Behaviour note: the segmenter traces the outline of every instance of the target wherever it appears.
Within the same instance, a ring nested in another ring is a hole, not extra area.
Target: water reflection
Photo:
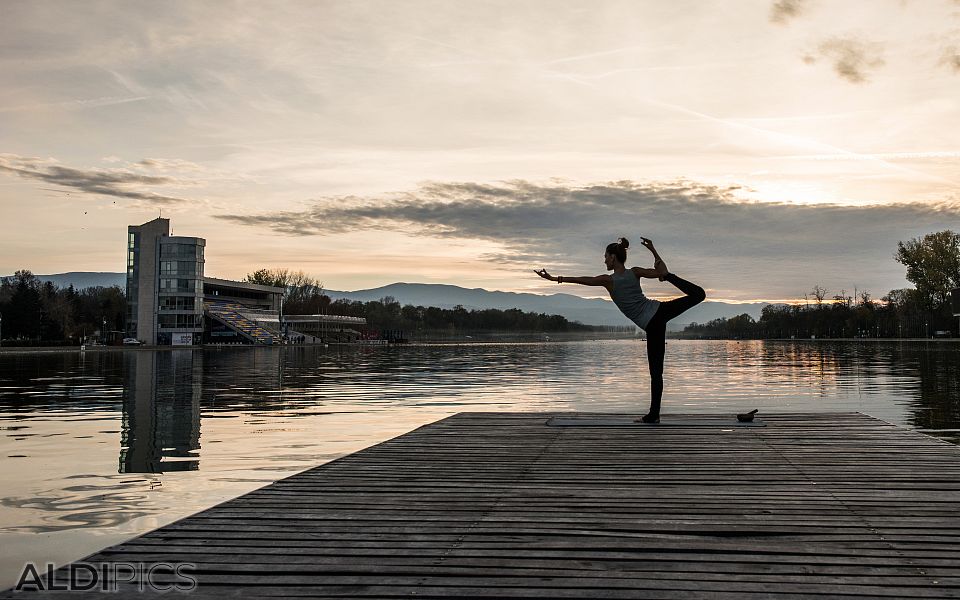
[[[156,473],[195,470],[199,468],[200,431],[203,367],[203,353],[187,350],[174,350],[167,352],[131,352],[124,355],[124,397],[122,407],[122,428],[119,473]]]
[[[462,410],[562,410],[643,411],[649,394],[644,344],[630,341],[594,343],[520,344],[321,349],[307,348],[215,351],[132,352],[124,354],[124,368],[120,472],[156,472],[199,469],[201,420],[241,417],[261,430],[292,428],[294,419],[350,412],[367,413],[437,407],[450,413]],[[768,411],[857,411],[960,442],[960,345],[939,343],[860,342],[755,342],[671,342],[668,348],[666,412],[726,412],[755,407]],[[71,398],[89,398],[73,389]]]
[[[0,587],[9,584],[24,560],[71,560],[273,481],[461,411],[581,411],[644,412],[650,394],[644,343],[638,340],[571,343],[531,343],[391,348],[284,348],[23,354],[0,353]],[[733,413],[758,406],[763,412],[858,411],[960,443],[960,344],[879,342],[669,342],[663,413]]]
[[[198,470],[204,453],[202,425],[216,419],[237,419],[272,430],[298,427],[294,420],[346,413],[370,413],[436,407],[452,413],[461,410],[644,410],[649,392],[644,344],[630,340],[587,343],[519,344],[322,349],[304,348],[237,350],[0,355],[0,439],[4,440],[2,460],[31,458],[10,442],[64,437],[63,443],[50,439],[47,448],[59,444],[62,452],[82,436],[62,424],[119,420],[118,427],[104,427],[88,434],[95,440],[111,440],[120,447],[118,473],[155,473]],[[856,410],[952,439],[960,424],[960,345],[939,343],[847,342],[669,342],[664,407],[665,412],[715,412],[757,406],[764,410]]]

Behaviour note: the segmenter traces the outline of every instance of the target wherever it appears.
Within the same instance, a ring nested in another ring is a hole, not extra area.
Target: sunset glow
[[[169,216],[176,234],[207,238],[207,274],[237,279],[259,267],[302,269],[332,289],[352,290],[405,281],[543,293],[560,291],[531,272],[544,266],[573,276],[603,273],[602,247],[619,237],[652,237],[672,270],[704,284],[712,300],[800,299],[816,283],[832,290],[869,289],[876,297],[907,284],[893,256],[897,241],[960,225],[960,7],[956,0],[851,2],[742,0],[713,3],[691,2],[250,2],[76,3],[67,1],[6,3],[0,26],[0,229],[0,272],[123,271],[125,226]],[[636,244],[628,262],[646,266],[650,257]],[[652,282],[651,295],[669,297],[673,288]],[[563,286],[562,292],[596,296],[596,290]]]

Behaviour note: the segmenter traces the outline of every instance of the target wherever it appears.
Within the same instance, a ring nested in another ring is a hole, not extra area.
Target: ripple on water
[[[559,411],[639,411],[647,408],[649,385],[644,342],[627,340],[604,342],[429,345],[394,348],[286,348],[251,350],[19,354],[0,354],[0,454],[5,474],[0,529],[4,544],[16,543],[16,535],[49,534],[45,558],[72,559],[100,549],[99,537],[66,536],[69,531],[88,530],[100,536],[131,536],[287,475],[339,457],[462,410]],[[756,407],[764,411],[858,411],[956,443],[960,442],[960,366],[957,346],[920,343],[702,342],[668,343],[664,412],[730,412]]]

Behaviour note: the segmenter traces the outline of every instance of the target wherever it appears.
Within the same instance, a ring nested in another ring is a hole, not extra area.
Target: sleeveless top
[[[624,315],[641,328],[645,329],[658,309],[660,302],[646,297],[643,293],[638,279],[631,269],[627,269],[621,274],[612,273],[613,286],[610,292],[611,298]]]

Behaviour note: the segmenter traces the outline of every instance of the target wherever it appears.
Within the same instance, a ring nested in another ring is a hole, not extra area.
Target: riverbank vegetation
[[[801,304],[765,306],[758,321],[746,313],[730,318],[717,319],[704,324],[692,323],[679,336],[687,338],[722,339],[816,338],[831,337],[878,337],[883,338],[906,337],[960,336],[957,321],[952,312],[951,289],[960,288],[960,234],[947,230],[898,243],[894,258],[906,268],[906,279],[916,287],[891,290],[877,302],[867,290],[856,290],[853,294],[840,290],[832,294],[822,286],[815,285]]]
[[[302,272],[276,268],[258,270],[247,275],[247,282],[286,288],[282,307],[284,314],[325,314],[366,318],[369,329],[383,331],[403,331],[406,335],[447,334],[458,332],[464,333],[490,331],[509,332],[628,332],[633,330],[633,326],[615,327],[584,325],[578,322],[572,322],[560,315],[550,315],[513,309],[467,309],[462,306],[445,308],[403,305],[394,298],[388,297],[366,302],[341,299],[334,301],[324,293],[323,284]]]
[[[905,278],[916,287],[891,290],[877,301],[868,290],[839,290],[833,293],[816,284],[801,303],[765,306],[758,321],[748,314],[687,326],[680,337],[744,339],[851,337],[931,337],[942,331],[960,337],[951,308],[951,290],[960,288],[960,234],[947,230],[898,243],[894,258],[906,268]],[[592,326],[570,321],[563,316],[509,309],[467,309],[462,306],[445,308],[403,305],[391,297],[365,302],[342,299],[334,301],[324,293],[323,283],[301,272],[284,269],[261,269],[246,276],[249,282],[285,288],[283,314],[324,314],[363,317],[371,330],[403,331],[409,336],[477,332],[627,332],[631,327]],[[78,344],[89,335],[103,341],[114,341],[122,336],[126,306],[124,291],[120,287],[64,288],[42,281],[25,269],[0,279],[0,335],[6,345]]]
[[[99,340],[114,339],[123,332],[126,304],[124,290],[118,287],[93,287],[77,290],[71,286],[64,288],[40,280],[29,271],[20,269],[13,276],[0,278],[0,334],[5,345],[39,345],[78,344],[87,336],[94,336]]]

